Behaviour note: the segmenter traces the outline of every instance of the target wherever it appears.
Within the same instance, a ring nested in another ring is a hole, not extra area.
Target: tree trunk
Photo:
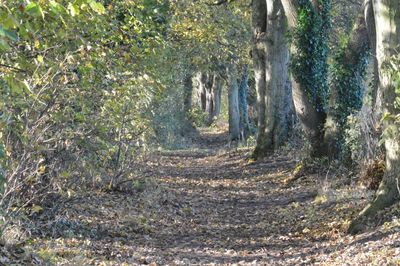
[[[267,11],[266,0],[252,0],[252,27],[253,31],[252,40],[252,51],[255,85],[257,96],[258,130],[256,147],[253,153],[253,158],[258,158],[262,156],[264,149],[264,140],[266,139],[265,130],[266,126],[265,111],[266,73],[265,69],[266,51],[266,35]]]
[[[312,103],[310,98],[307,94],[307,89],[297,80],[293,80],[292,87],[293,99],[296,113],[302,125],[304,131],[310,144],[310,150],[309,155],[312,157],[321,157],[327,154],[325,146],[323,142],[324,136],[324,126],[326,118],[326,113],[322,110],[318,110]],[[297,27],[298,11],[300,7],[300,0],[281,0],[287,19],[289,27],[292,31]],[[292,55],[296,54],[296,47],[292,43],[291,50]],[[318,7],[314,4],[314,6],[318,11]]]
[[[186,135],[194,130],[193,122],[191,118],[190,113],[192,108],[193,80],[192,73],[189,73],[185,76],[184,81],[184,101],[183,108],[185,123],[182,128],[182,135]]]
[[[287,24],[285,14],[280,0],[267,0],[267,53],[268,55],[266,65],[267,77],[269,76],[267,87],[266,99],[267,135],[269,146],[264,147],[271,150],[276,150],[287,140],[288,126],[288,113],[290,110],[288,103],[291,97],[291,88],[289,84],[289,51],[285,34],[287,30]]]
[[[247,139],[250,129],[248,113],[248,104],[247,100],[248,94],[248,67],[249,66],[245,65],[239,87],[239,101],[240,123],[240,133],[241,131],[242,138]]]
[[[192,109],[192,103],[193,85],[192,76],[191,74],[187,74],[184,79],[184,106],[183,110],[186,117],[189,117],[190,110]]]
[[[253,27],[254,31],[253,40],[253,58],[255,67],[256,87],[258,93],[259,119],[257,144],[253,154],[253,158],[260,158],[277,148],[286,140],[288,129],[288,120],[291,103],[291,90],[288,73],[289,52],[285,36],[287,23],[284,10],[280,0],[268,0],[261,3],[257,1],[253,1]],[[262,13],[262,8],[266,9],[267,13]],[[257,33],[262,29],[262,33]]]
[[[240,121],[239,108],[238,89],[237,74],[236,65],[232,64],[227,66],[228,88],[228,92],[229,114],[229,135],[230,141],[234,141],[239,140],[240,134],[240,129],[239,125]]]
[[[209,126],[211,125],[213,121],[214,105],[214,99],[212,91],[213,83],[213,75],[209,74],[206,74],[205,76],[206,100],[206,109],[205,111],[208,115],[207,121],[207,125]]]
[[[216,73],[213,76],[212,87],[211,92],[212,94],[213,104],[212,119],[215,119],[219,117],[221,108],[221,102],[222,84],[222,80],[220,76]]]
[[[363,97],[365,89],[362,81],[367,65],[367,59],[369,48],[368,33],[363,12],[360,15],[355,22],[355,26],[350,34],[351,37],[343,51],[339,51],[339,54],[334,58],[335,70],[333,73],[333,81],[331,85],[330,92],[329,110],[326,118],[324,141],[327,145],[328,157],[333,159],[338,157],[342,150],[344,129],[348,116],[356,111],[360,110],[362,106]]]
[[[372,82],[372,101],[373,99],[372,105],[377,119],[379,120],[382,113],[381,107],[382,103],[382,95],[378,95],[379,79],[379,74],[378,63],[376,53],[376,29],[374,13],[372,0],[365,0],[364,7],[364,14],[365,22],[368,33],[369,44],[371,52],[371,63],[373,66],[374,74]]]
[[[394,102],[396,97],[395,88],[386,64],[393,56],[399,56],[397,49],[400,43],[400,6],[398,0],[373,0],[373,6],[376,29],[376,50],[379,73],[379,91],[381,91],[383,96],[382,103],[384,112],[395,116],[400,114],[399,109],[395,107]],[[384,120],[384,136],[386,155],[386,168],[385,173],[374,200],[362,211],[357,219],[353,221],[349,228],[349,233],[357,233],[360,229],[360,220],[365,216],[372,216],[378,211],[389,206],[399,200],[400,193],[399,189],[400,167],[400,135],[399,130],[394,118],[389,118]]]
[[[204,73],[200,72],[198,72],[196,76],[197,86],[197,97],[199,106],[204,113],[206,111],[207,101],[206,94],[207,96],[206,87],[206,76]]]

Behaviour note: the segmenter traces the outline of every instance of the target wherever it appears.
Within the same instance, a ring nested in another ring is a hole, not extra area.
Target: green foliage
[[[249,41],[251,37],[250,22],[250,9],[246,1],[242,0],[234,1],[226,6],[218,6],[210,5],[210,0],[201,0],[199,1],[178,1],[171,6],[173,13],[171,20],[170,38],[174,42],[179,43],[179,48],[181,52],[187,55],[190,63],[200,69],[205,70],[235,60],[249,60]]]
[[[357,154],[356,150],[363,150],[360,146],[362,142],[360,132],[357,133],[356,130],[361,130],[360,126],[362,122],[357,116],[350,116],[362,109],[365,92],[365,83],[364,79],[369,61],[370,52],[368,44],[355,44],[360,47],[353,47],[354,43],[349,43],[351,36],[344,36],[341,41],[330,66],[330,88],[334,98],[330,107],[330,112],[333,117],[336,129],[338,133],[335,145],[342,156],[346,157],[346,154]]]
[[[3,206],[10,206],[9,200],[17,199],[13,204],[21,205],[52,187],[67,189],[62,184],[79,186],[89,180],[94,184],[97,179],[113,180],[125,172],[141,151],[146,148],[146,137],[152,135],[151,124],[152,115],[150,111],[153,100],[161,88],[157,78],[157,67],[147,60],[160,50],[164,43],[166,4],[162,1],[139,0],[135,1],[100,2],[92,0],[60,1],[49,0],[18,5],[12,3],[2,4],[0,20],[0,61],[2,70],[0,77],[0,148],[7,151],[7,157],[1,156],[1,172],[8,183],[6,197],[0,200]]]
[[[194,106],[191,110],[190,114],[189,115],[191,121],[193,121],[194,125],[197,127],[203,127],[207,125],[208,115],[208,114],[202,111],[198,106]]]
[[[330,89],[336,93],[336,105],[333,106],[336,120],[341,128],[346,122],[347,117],[351,114],[361,109],[363,103],[364,89],[364,81],[363,79],[368,65],[369,51],[369,47],[367,46],[363,47],[362,51],[356,53],[353,51],[349,50],[348,43],[348,36],[340,45],[339,49],[333,59],[333,63],[331,66],[331,76],[330,85],[332,89]],[[349,58],[348,53],[352,53],[353,57]]]
[[[328,43],[331,26],[330,16],[331,4],[331,0],[318,0],[320,10],[316,10],[311,1],[305,0],[301,0],[299,9],[297,26],[293,33],[293,40],[296,50],[292,58],[291,67],[294,77],[306,91],[310,100],[319,113],[326,111],[329,88],[327,80],[328,74],[328,66],[327,62],[329,51]]]

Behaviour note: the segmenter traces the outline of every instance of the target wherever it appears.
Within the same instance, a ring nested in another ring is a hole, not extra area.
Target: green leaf
[[[68,9],[71,16],[74,17],[77,15],[81,14],[80,13],[79,7],[75,4],[69,3],[68,5]]]
[[[61,15],[66,13],[66,11],[65,7],[58,3],[53,0],[51,1],[50,2],[51,11],[57,15]]]
[[[0,145],[0,158],[4,158],[5,156],[5,150],[3,145]]]
[[[3,37],[7,38],[13,41],[17,41],[18,39],[18,37],[16,33],[12,31],[4,29],[0,24],[0,36]]]
[[[32,2],[25,7],[25,11],[29,14],[35,17],[42,17],[43,20],[44,18],[44,14],[42,9],[40,5],[34,2]]]
[[[12,48],[10,46],[3,38],[0,38],[0,50],[5,51],[6,51]]]
[[[1,22],[2,26],[7,29],[14,29],[19,26],[19,24],[17,20],[12,16],[9,14],[0,14],[0,16],[4,16],[4,18]]]
[[[92,10],[99,14],[104,14],[105,12],[106,11],[104,6],[100,3],[93,0],[89,0],[91,1],[88,1],[89,6],[93,9]]]
[[[27,82],[25,81],[23,82],[17,79],[12,76],[7,76],[9,77],[5,77],[5,79],[10,87],[12,93],[14,93],[18,95],[20,95],[24,92],[31,94],[31,91]]]

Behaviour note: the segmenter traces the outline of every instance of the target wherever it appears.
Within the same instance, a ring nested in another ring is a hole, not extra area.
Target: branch
[[[7,65],[3,64],[0,63],[0,67],[4,67],[12,70],[16,72],[24,72],[26,73],[27,71],[22,69]]]
[[[213,6],[224,5],[222,4],[226,5],[233,1],[234,0],[218,0],[212,3],[205,3],[210,6]]]

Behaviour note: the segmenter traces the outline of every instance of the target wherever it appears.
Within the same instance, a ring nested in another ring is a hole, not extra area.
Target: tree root
[[[392,187],[388,187],[386,184],[382,183],[380,187],[374,200],[363,209],[359,214],[351,223],[347,231],[350,234],[354,235],[359,233],[366,228],[365,222],[367,218],[372,217],[379,211],[385,208],[390,206],[398,201],[399,196],[397,193],[397,189]]]

